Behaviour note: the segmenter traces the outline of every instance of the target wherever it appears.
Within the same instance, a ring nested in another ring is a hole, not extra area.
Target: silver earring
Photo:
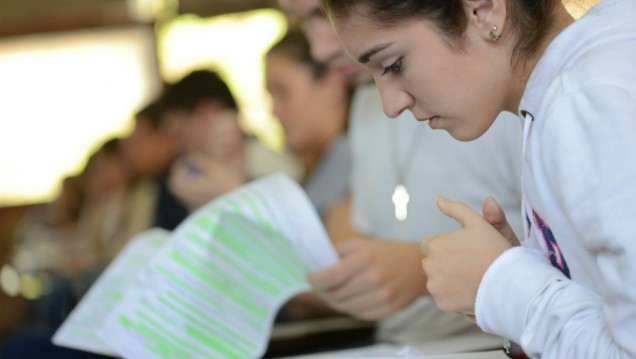
[[[493,25],[490,31],[489,35],[490,39],[494,41],[498,41],[501,37],[502,35],[496,33],[497,29],[497,26]]]

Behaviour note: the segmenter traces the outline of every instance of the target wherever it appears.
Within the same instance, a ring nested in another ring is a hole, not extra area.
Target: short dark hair
[[[137,121],[141,118],[145,119],[154,129],[159,129],[162,123],[164,110],[163,102],[158,99],[147,104],[135,114],[135,118]]]
[[[181,109],[191,112],[203,101],[208,100],[216,101],[225,107],[231,109],[237,109],[238,107],[234,97],[226,83],[217,72],[209,70],[195,70],[184,77],[175,83],[168,85],[162,97],[162,105],[165,110],[177,109]]]

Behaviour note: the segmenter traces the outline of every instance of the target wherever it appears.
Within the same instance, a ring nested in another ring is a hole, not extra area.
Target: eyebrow
[[[369,62],[372,56],[373,56],[377,53],[387,48],[393,44],[394,43],[385,43],[387,44],[382,44],[378,45],[367,51],[358,57],[358,62],[362,64],[365,64]]]

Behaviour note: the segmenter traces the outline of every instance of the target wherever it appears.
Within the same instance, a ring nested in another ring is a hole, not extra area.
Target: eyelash
[[[401,72],[402,70],[402,57],[401,57],[388,67],[383,68],[382,76],[386,75],[387,74],[392,73],[396,74]]]

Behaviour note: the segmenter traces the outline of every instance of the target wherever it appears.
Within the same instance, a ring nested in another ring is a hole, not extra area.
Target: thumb
[[[487,221],[492,225],[495,226],[499,225],[503,223],[507,223],[506,220],[505,214],[496,200],[492,197],[488,197],[484,203],[482,208],[483,218]]]
[[[503,236],[513,245],[519,245],[519,242],[514,232],[509,224],[506,219],[505,213],[501,207],[494,198],[488,197],[484,203],[482,208],[483,218],[489,223],[495,227],[500,233]]]
[[[481,215],[473,210],[464,203],[460,201],[454,201],[450,200],[443,196],[436,196],[436,203],[439,210],[447,216],[454,219],[463,227],[465,227],[475,223],[483,221]]]

